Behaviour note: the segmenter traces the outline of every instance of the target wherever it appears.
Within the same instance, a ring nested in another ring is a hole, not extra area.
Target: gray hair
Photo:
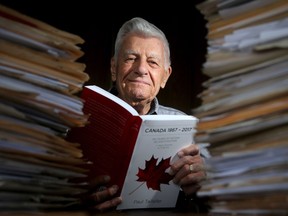
[[[131,33],[139,34],[139,35],[147,37],[154,37],[159,39],[163,42],[164,48],[164,65],[166,70],[167,70],[171,63],[170,56],[170,50],[168,41],[165,35],[159,28],[145,20],[139,17],[135,17],[125,22],[119,30],[116,38],[114,52],[114,56],[116,63],[118,56],[119,50],[123,42],[124,37]]]

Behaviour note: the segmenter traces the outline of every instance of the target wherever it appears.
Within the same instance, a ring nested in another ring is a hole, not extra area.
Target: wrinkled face
[[[117,63],[112,58],[111,63],[111,71],[112,81],[115,81],[119,94],[118,96],[133,106],[140,103],[149,104],[159,92],[160,88],[164,88],[169,77],[172,71],[171,66],[166,72],[164,66],[164,47],[160,40],[156,38],[146,38],[133,35],[127,35],[122,46],[120,49]]]

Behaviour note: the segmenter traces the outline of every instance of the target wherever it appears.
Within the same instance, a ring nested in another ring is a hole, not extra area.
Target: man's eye
[[[134,58],[130,57],[132,58],[128,58],[127,57],[126,62],[131,62],[135,60],[135,58]]]
[[[155,65],[155,66],[159,64],[155,61],[149,61],[150,66],[151,65]]]

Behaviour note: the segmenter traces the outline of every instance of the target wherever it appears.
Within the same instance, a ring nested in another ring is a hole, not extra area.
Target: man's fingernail
[[[182,156],[184,156],[184,152],[183,151],[179,151],[177,154],[180,159]]]
[[[170,169],[168,172],[169,174],[173,176],[175,173]]]
[[[104,180],[107,182],[111,181],[110,180],[110,176],[106,175],[108,176],[104,176]]]
[[[111,187],[112,191],[110,191],[114,194],[118,191],[119,187],[116,185],[114,185]]]

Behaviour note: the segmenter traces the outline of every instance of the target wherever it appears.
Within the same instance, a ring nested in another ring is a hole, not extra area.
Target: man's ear
[[[172,68],[170,65],[169,67],[165,73],[161,84],[161,88],[164,88],[165,87],[168,80],[172,72]]]
[[[112,82],[115,82],[116,80],[116,66],[115,59],[113,56],[110,61],[110,66],[111,78]]]

